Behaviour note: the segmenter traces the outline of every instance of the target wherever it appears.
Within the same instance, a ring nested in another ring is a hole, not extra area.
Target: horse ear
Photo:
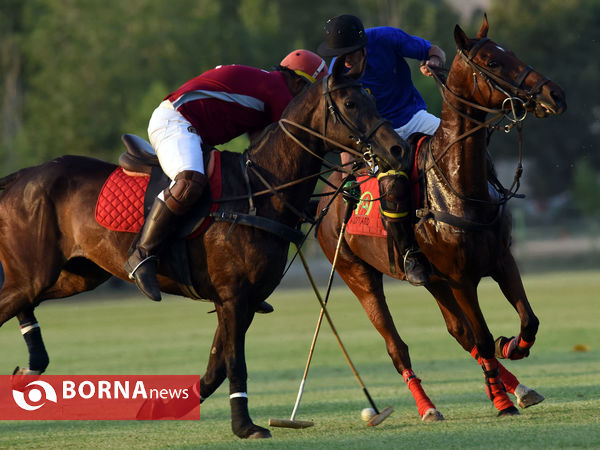
[[[469,39],[464,32],[461,27],[457,24],[455,27],[454,32],[454,38],[456,43],[459,50],[466,50],[469,46]]]
[[[489,29],[489,25],[486,12],[485,14],[484,12],[484,16],[482,24],[480,29],[476,37],[480,39],[488,36],[487,35]]]
[[[345,62],[346,56],[344,55],[336,58],[332,69],[331,72],[333,80],[340,78],[344,75],[345,66]]]

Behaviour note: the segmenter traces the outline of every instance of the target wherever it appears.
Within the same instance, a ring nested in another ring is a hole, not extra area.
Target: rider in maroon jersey
[[[225,143],[245,133],[253,133],[280,119],[282,112],[295,95],[311,83],[322,78],[329,72],[323,58],[307,50],[295,50],[283,59],[273,72],[242,65],[219,66],[192,79],[167,96],[155,110],[150,120],[148,130],[149,138],[164,172],[172,181],[168,188],[158,195],[140,233],[140,237],[132,250],[124,268],[143,293],[153,300],[161,301],[160,287],[156,278],[157,254],[172,228],[175,217],[185,214],[201,196],[208,181],[203,163],[202,142],[211,146]]]

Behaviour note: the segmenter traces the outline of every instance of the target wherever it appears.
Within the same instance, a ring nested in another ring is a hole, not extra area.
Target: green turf
[[[225,384],[202,406],[200,422],[73,421],[69,422],[0,422],[0,448],[145,448],[149,447],[264,448],[457,448],[600,448],[600,271],[530,275],[524,281],[531,303],[542,324],[530,358],[505,364],[524,383],[546,396],[546,400],[515,417],[499,418],[484,392],[482,371],[447,333],[437,306],[425,290],[390,280],[386,281],[389,304],[401,335],[410,348],[414,370],[422,380],[424,388],[447,420],[427,425],[420,422],[412,396],[393,367],[381,339],[358,304],[346,288],[333,289],[329,309],[347,349],[378,407],[392,406],[396,411],[377,428],[367,428],[360,418],[360,410],[369,405],[324,321],[297,419],[314,420],[315,427],[303,430],[272,428],[273,440],[257,442],[237,440],[230,430],[228,388]],[[157,304],[136,295],[118,300],[116,294],[107,299],[65,300],[45,303],[36,310],[51,359],[47,374],[196,374],[203,373],[217,320],[209,304],[170,297]],[[290,418],[320,308],[313,294],[308,290],[278,290],[270,299],[277,312],[267,316],[257,316],[247,335],[247,356],[251,415],[256,423],[265,426],[269,418]],[[493,334],[510,336],[518,332],[518,318],[492,281],[484,280],[479,289],[481,305]],[[25,345],[13,319],[0,328],[1,370],[6,374],[27,361]],[[588,352],[573,351],[578,343],[591,347]]]

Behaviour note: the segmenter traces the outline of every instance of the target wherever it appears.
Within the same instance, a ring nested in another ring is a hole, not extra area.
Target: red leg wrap
[[[519,382],[515,375],[508,371],[498,360],[498,365],[499,375],[508,393],[514,394],[515,389],[519,384]],[[476,347],[474,347],[470,353],[475,360],[482,366],[482,359],[479,355]]]
[[[414,373],[411,369],[406,369],[402,374],[403,378],[412,394],[415,399],[418,410],[419,416],[422,418],[428,409],[436,409],[434,405],[425,393],[421,385],[421,381]]]
[[[517,338],[513,337],[502,347],[502,356],[505,358],[510,359],[512,355],[513,356],[516,346],[516,339]]]
[[[535,341],[535,339],[531,342],[529,342],[525,341],[519,334],[518,341],[518,347],[523,351],[527,350],[532,347]]]
[[[481,365],[481,358],[478,353],[477,347],[475,346],[474,346],[470,353],[473,358]]]
[[[518,360],[528,356],[530,352],[529,349],[533,346],[534,341],[528,342],[522,339],[520,335],[518,337],[513,337],[507,342],[506,342],[502,348],[502,356],[509,359],[514,360]]]
[[[486,391],[489,397],[493,402],[498,411],[502,411],[514,405],[507,395],[505,387],[499,375],[499,362],[494,358],[490,359],[482,359],[482,366],[484,371],[486,382]]]
[[[514,394],[516,388],[519,384],[519,382],[515,375],[508,371],[499,361],[498,363],[499,375],[508,393]]]

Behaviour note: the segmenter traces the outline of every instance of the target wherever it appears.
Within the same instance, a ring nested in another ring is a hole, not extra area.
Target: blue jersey
[[[422,38],[410,35],[400,29],[391,27],[376,27],[365,29],[368,39],[366,48],[367,58],[366,67],[361,82],[366,89],[374,96],[379,113],[386,119],[390,120],[396,129],[404,125],[419,111],[427,108],[426,103],[415,87],[412,82],[410,68],[404,58],[427,60],[431,46],[430,42]],[[334,66],[332,61],[330,69]]]

